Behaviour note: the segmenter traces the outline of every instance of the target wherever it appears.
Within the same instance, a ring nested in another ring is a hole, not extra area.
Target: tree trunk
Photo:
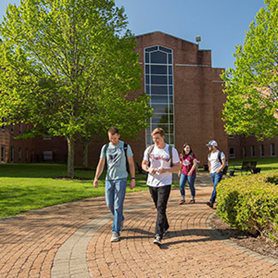
[[[83,144],[83,159],[82,163],[84,168],[88,168],[88,153],[89,141],[84,141]]]
[[[71,178],[75,177],[74,176],[74,142],[73,138],[67,138],[68,151],[67,166],[67,176]]]

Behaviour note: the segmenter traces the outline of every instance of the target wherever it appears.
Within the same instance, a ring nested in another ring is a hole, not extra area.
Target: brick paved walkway
[[[125,224],[121,242],[111,244],[110,240],[111,232],[111,217],[104,203],[104,198],[89,199],[30,212],[21,216],[0,221],[0,277],[53,277],[57,278],[76,277],[217,277],[278,277],[278,261],[255,253],[244,248],[239,247],[210,228],[210,217],[216,212],[205,205],[211,191],[207,179],[203,178],[197,182],[197,203],[193,205],[178,206],[179,194],[178,190],[172,190],[169,203],[168,212],[170,227],[170,232],[160,248],[152,243],[154,227],[155,211],[148,192],[128,194],[126,199],[125,206]]]

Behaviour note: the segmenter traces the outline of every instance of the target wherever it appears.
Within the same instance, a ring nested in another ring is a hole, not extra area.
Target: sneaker
[[[112,232],[111,241],[112,242],[116,242],[120,241],[120,234],[116,232]]]
[[[180,200],[179,205],[181,205],[185,204],[185,200],[181,199],[183,200]]]
[[[189,202],[190,204],[194,204],[195,203],[195,199],[191,199]]]
[[[211,208],[213,208],[213,204],[214,203],[210,202],[205,203]]]
[[[161,244],[161,237],[158,235],[156,235],[154,240],[153,243],[160,246]]]

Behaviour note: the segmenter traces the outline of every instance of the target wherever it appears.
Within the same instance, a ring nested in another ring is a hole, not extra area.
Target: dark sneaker
[[[213,204],[214,203],[210,202],[205,203],[211,208],[213,208]]]
[[[189,202],[190,204],[194,204],[195,203],[195,199],[191,199]]]
[[[112,242],[116,242],[120,241],[120,234],[116,232],[112,232],[111,241]]]
[[[185,204],[185,200],[180,200],[179,205],[181,205]]]
[[[156,235],[154,240],[153,243],[160,246],[162,244],[161,241],[161,237],[158,235]]]

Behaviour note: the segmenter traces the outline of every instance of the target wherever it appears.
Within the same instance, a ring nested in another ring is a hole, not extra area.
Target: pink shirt
[[[182,164],[181,169],[182,174],[187,175],[188,175],[188,174],[193,166],[193,162],[196,158],[194,154],[192,153],[193,154],[189,154],[182,157],[181,155],[180,160]],[[195,168],[192,174],[192,175],[196,175],[196,170]]]

